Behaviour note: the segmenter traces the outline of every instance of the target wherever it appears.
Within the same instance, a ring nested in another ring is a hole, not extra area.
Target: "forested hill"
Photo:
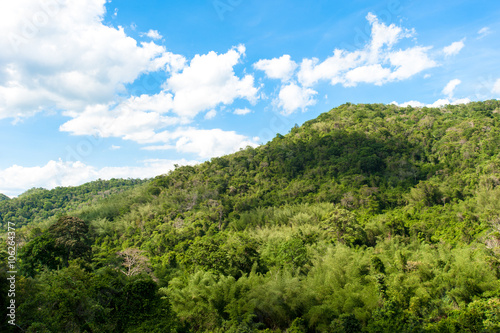
[[[26,331],[121,332],[500,332],[500,101],[494,100],[439,108],[416,108],[377,104],[344,104],[261,146],[247,149],[197,165],[179,167],[169,173],[87,205],[72,206],[47,226],[33,222],[18,230],[20,282],[16,294],[18,324]],[[6,292],[7,280],[0,275],[0,292]],[[0,203],[0,208],[6,207],[22,197]],[[24,199],[38,197],[38,191]]]
[[[98,180],[80,186],[70,187],[58,187],[52,190],[40,188],[33,188],[25,192],[16,198],[12,199],[0,193],[0,229],[4,229],[7,222],[13,222],[19,227],[27,224],[40,222],[58,214],[61,215],[70,210],[73,210],[84,205],[90,205],[114,193],[120,192],[145,182],[143,180],[131,179],[126,180],[120,179],[113,179],[109,180]]]
[[[168,176],[157,177],[150,186],[152,191],[167,198],[177,198],[170,214],[172,218],[179,214],[188,215],[195,214],[193,207],[212,205],[220,211],[221,223],[231,225],[244,223],[244,213],[258,208],[277,207],[287,204],[330,202],[349,210],[355,210],[370,215],[393,212],[411,211],[412,220],[418,225],[426,213],[440,215],[438,220],[432,218],[422,232],[429,237],[437,237],[434,232],[439,229],[439,237],[459,240],[460,236],[456,235],[458,219],[451,207],[461,206],[469,214],[476,214],[481,221],[488,221],[498,191],[500,159],[500,109],[497,100],[442,108],[402,108],[391,105],[357,105],[345,104],[293,129],[285,136],[279,135],[271,142],[255,149],[249,148],[232,155],[214,159],[200,166],[180,168]],[[406,224],[405,228],[418,226]]]

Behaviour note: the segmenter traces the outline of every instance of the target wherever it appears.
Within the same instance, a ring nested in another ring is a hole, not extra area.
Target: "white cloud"
[[[491,33],[491,29],[488,27],[484,27],[482,28],[477,32],[478,36],[477,38],[480,39],[490,34]]]
[[[366,83],[380,85],[390,82],[408,79],[421,72],[437,66],[437,62],[431,59],[429,55],[431,47],[414,46],[406,49],[393,50],[394,46],[402,39],[411,37],[416,33],[412,30],[404,29],[393,24],[389,25],[380,22],[376,16],[370,13],[366,17],[371,25],[371,40],[361,49],[350,52],[345,50],[335,49],[333,55],[321,62],[317,58],[303,59],[297,77],[299,82],[306,87],[310,87],[321,80],[329,80],[331,85],[341,84],[347,87],[355,86],[359,83]]]
[[[164,145],[150,146],[142,148],[146,150],[161,150],[174,149],[182,153],[192,153],[196,154],[201,158],[207,158],[229,154],[239,150],[248,146],[257,147],[257,141],[232,131],[225,131],[218,129],[203,130],[189,127],[190,128],[180,128],[171,133],[169,132],[160,133],[165,142],[172,142]]]
[[[386,78],[391,74],[391,70],[387,68],[383,68],[380,64],[363,66],[355,68],[351,70],[345,74],[345,86],[354,86],[358,83],[369,83],[378,85],[382,85]]]
[[[234,110],[234,114],[239,115],[245,115],[252,112],[251,111],[251,110],[247,108],[242,108],[244,109],[239,108]]]
[[[197,154],[202,158],[206,158],[228,154],[236,151],[247,146],[257,147],[257,143],[250,140],[245,136],[238,134],[233,131],[224,131],[220,129],[202,130],[191,128],[186,129],[179,129],[172,134],[172,138],[177,140],[175,145],[178,152],[193,153]]]
[[[367,55],[358,51],[352,52],[336,49],[333,56],[320,63],[318,58],[304,59],[303,58],[298,75],[298,79],[301,84],[307,87],[309,87],[321,80],[329,80],[332,85],[345,82],[344,76],[347,71],[356,67],[362,64],[362,57]]]
[[[408,79],[417,74],[428,69],[438,66],[438,64],[428,56],[428,52],[432,47],[419,47],[417,46],[409,49],[392,52],[388,56],[391,65],[395,67],[395,70],[390,74],[389,81],[397,80],[396,81]]]
[[[496,96],[500,98],[500,79],[497,79],[497,80],[494,85],[492,89],[492,93],[496,95]]]
[[[438,99],[438,100],[430,104],[423,105],[423,106],[430,107],[441,107],[446,105],[453,104],[450,100],[446,99]]]
[[[445,56],[449,56],[456,55],[462,50],[465,45],[464,43],[465,39],[464,37],[462,40],[455,42],[454,42],[448,46],[444,47],[443,50]]]
[[[402,103],[398,103],[394,101],[395,102],[389,103],[402,107],[412,106],[415,107],[441,107],[447,105],[451,105],[466,104],[471,102],[471,100],[467,98],[464,98],[460,99],[451,100],[447,99],[439,99],[436,101],[430,104],[423,103],[418,101],[410,101]]]
[[[121,146],[113,145],[109,148],[112,150],[117,150],[121,149]]]
[[[274,58],[269,60],[265,59],[260,60],[252,66],[256,69],[264,71],[267,77],[273,79],[279,79],[283,81],[288,81],[292,76],[298,66],[296,62],[291,59],[290,55],[285,54],[279,58]]]
[[[366,16],[366,18],[372,26],[371,33],[371,42],[369,46],[370,52],[370,63],[378,62],[381,55],[380,53],[384,46],[386,46],[388,50],[401,39],[410,37],[415,33],[412,31],[406,30],[393,24],[389,26],[379,22],[378,18],[374,14],[370,13]]]
[[[103,24],[106,0],[68,1],[58,1],[19,0],[19,1],[0,1],[0,47],[2,51],[0,57],[0,118],[12,117],[19,118],[29,116],[44,110],[68,110],[81,111],[88,105],[111,102],[117,92],[123,91],[126,84],[134,82],[141,74],[161,69],[168,65],[169,60],[178,58],[167,52],[164,47],[152,43],[140,43],[125,34],[122,27],[115,28]]]
[[[217,111],[213,109],[209,111],[205,114],[204,119],[208,119],[207,120],[214,118],[217,114]]]
[[[397,105],[403,107],[409,106],[418,107],[441,107],[445,105],[450,105],[466,104],[472,101],[468,98],[462,98],[458,99],[454,98],[454,91],[457,86],[461,84],[461,80],[457,79],[451,79],[442,90],[442,94],[446,95],[448,98],[439,99],[434,102],[429,104],[416,101],[410,101],[402,103],[392,102],[391,104]]]
[[[88,106],[82,112],[68,111],[63,114],[72,118],[61,126],[59,130],[69,132],[75,135],[97,135],[103,137],[118,137],[144,144],[148,144],[160,142],[167,143],[173,139],[164,128],[190,124],[196,115],[206,110],[205,119],[212,119],[216,114],[215,107],[221,104],[230,104],[237,98],[246,99],[251,102],[256,102],[258,89],[253,86],[254,80],[250,74],[240,78],[235,75],[233,68],[244,54],[245,50],[244,46],[238,46],[221,55],[211,52],[205,55],[196,55],[187,66],[183,57],[169,62],[174,68],[164,85],[164,90],[154,95],[143,95],[136,97],[131,97],[119,103],[99,104]]]
[[[454,80],[450,80],[444,88],[443,87],[442,93],[447,96],[451,99],[453,98],[454,91],[457,86],[461,83],[461,80],[457,79],[452,79]]]
[[[192,118],[202,111],[213,108],[220,104],[230,104],[236,99],[246,99],[252,103],[256,103],[258,89],[254,87],[254,77],[251,75],[246,75],[242,78],[236,77],[233,67],[238,64],[245,51],[245,47],[242,45],[231,49],[227,53],[219,55],[212,51],[204,55],[197,55],[193,58],[188,66],[184,68],[182,72],[173,74],[165,83],[165,89],[174,93],[173,104],[173,112],[182,117]]]
[[[164,37],[156,30],[150,30],[144,35],[152,39],[157,40],[161,39]]]
[[[69,132],[75,135],[96,135],[102,137],[117,137],[142,143],[155,142],[157,131],[167,126],[171,126],[188,123],[189,119],[165,115],[171,110],[173,102],[171,94],[163,92],[155,95],[143,95],[139,97],[132,97],[125,101],[117,105],[107,104],[101,104],[87,107],[82,113],[66,113],[73,118],[59,127],[61,131]]]
[[[299,109],[305,111],[308,106],[313,106],[316,102],[313,96],[318,93],[312,89],[304,87],[301,87],[294,83],[289,84],[281,87],[278,98],[277,103],[278,107],[282,109],[282,114],[289,115]]]
[[[471,102],[472,101],[468,98],[462,98],[460,99],[456,99],[454,100],[449,104],[453,105],[466,104]]]
[[[186,65],[187,60],[184,56],[176,54],[169,52],[164,52],[161,57],[154,58],[151,62],[150,69],[153,70],[156,68],[163,68],[167,72],[176,73],[182,70]]]
[[[16,196],[33,187],[42,187],[48,189],[52,189],[58,186],[76,186],[99,178],[103,179],[120,178],[149,178],[166,173],[170,170],[174,169],[174,164],[183,165],[193,165],[197,163],[196,161],[178,160],[163,160],[159,159],[143,161],[141,166],[132,167],[128,166],[124,167],[105,167],[100,169],[80,162],[49,161],[46,165],[33,167],[26,167],[15,165],[0,171],[0,192],[12,197]]]
[[[108,105],[100,105],[89,107],[82,113],[76,115],[74,119],[67,122],[60,127],[61,131],[66,131],[76,135],[95,135],[99,137],[116,137],[137,142],[141,144],[152,144],[159,143],[163,145],[150,146],[143,148],[147,150],[156,150],[173,149],[181,153],[193,153],[202,158],[217,156],[228,154],[248,145],[256,145],[255,141],[233,131],[225,131],[218,129],[201,130],[190,127],[186,128],[176,126],[189,124],[191,119],[165,115],[170,109],[172,101],[171,95],[164,93],[151,96],[146,95],[133,98],[128,101],[112,108]],[[209,119],[217,114],[214,109],[205,114],[205,119]],[[174,127],[174,130],[164,130],[169,127]]]

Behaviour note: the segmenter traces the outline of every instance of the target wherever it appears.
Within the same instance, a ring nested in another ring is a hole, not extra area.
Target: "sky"
[[[0,182],[0,193],[14,197],[33,187],[74,186],[100,178],[148,178],[167,173],[177,165],[195,164],[251,146],[256,147],[320,114],[345,103],[392,103],[403,106],[437,106],[500,98],[500,2],[496,0],[390,0],[318,1],[276,0],[203,0],[181,1],[151,0],[17,0],[0,2]]]

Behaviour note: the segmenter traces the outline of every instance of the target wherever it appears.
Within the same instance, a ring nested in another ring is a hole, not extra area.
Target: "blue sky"
[[[0,3],[0,108],[0,192],[15,197],[30,188],[78,185],[99,178],[147,178],[168,172],[176,164],[192,164],[266,142],[279,133],[287,133],[290,128],[344,103],[392,103],[417,106],[446,104],[500,98],[500,3],[496,1],[361,0],[348,2],[332,1],[314,1],[198,0],[194,1],[126,0],[19,0]]]

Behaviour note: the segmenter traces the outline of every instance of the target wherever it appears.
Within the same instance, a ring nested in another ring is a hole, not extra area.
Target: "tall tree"
[[[58,219],[58,221],[49,228],[49,232],[52,236],[54,238],[56,247],[60,249],[63,261],[67,266],[69,259],[84,258],[88,258],[91,253],[91,241],[89,235],[89,227],[88,223],[77,217],[63,216]]]

